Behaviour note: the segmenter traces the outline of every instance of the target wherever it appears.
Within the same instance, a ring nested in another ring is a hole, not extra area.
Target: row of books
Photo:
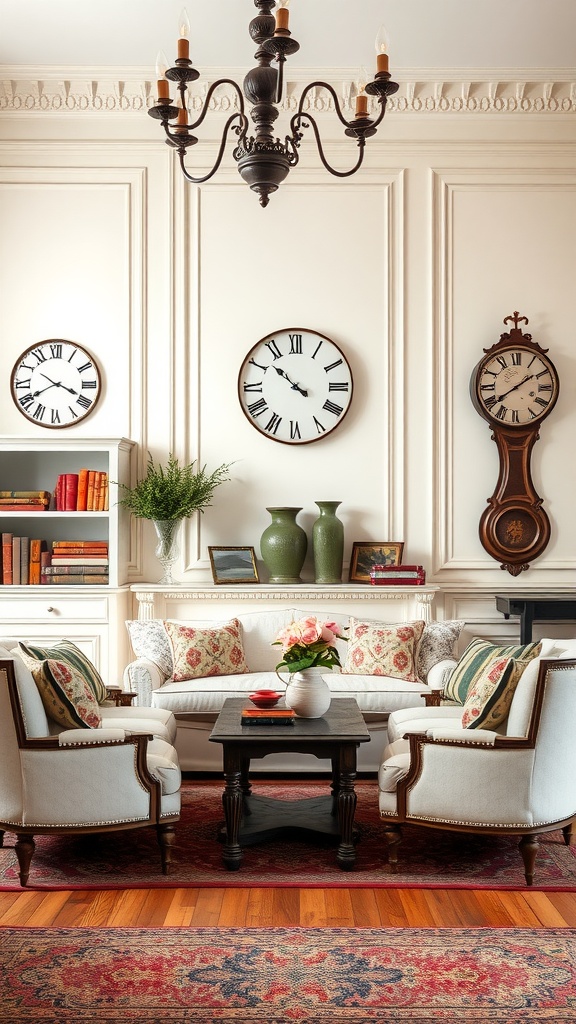
[[[55,511],[108,511],[109,505],[109,484],[107,472],[86,469],[82,469],[77,473],[69,473],[58,475],[54,495]]]
[[[109,556],[108,543],[104,541],[53,541],[50,550],[45,540],[16,536],[10,533],[2,533],[2,584],[7,585],[35,585],[39,584],[52,585],[62,584],[71,585],[94,585],[109,584]]]
[[[18,511],[29,512],[44,511],[48,509],[51,501],[51,492],[43,490],[0,490],[0,515],[2,511]]]

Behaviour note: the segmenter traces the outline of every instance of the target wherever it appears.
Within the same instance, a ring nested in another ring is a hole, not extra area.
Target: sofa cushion
[[[349,642],[346,659],[343,669],[343,674],[354,674],[387,676],[413,682],[418,680],[416,669],[416,650],[424,629],[424,621],[419,621],[396,623],[379,623],[361,621],[351,617]]]
[[[148,742],[146,755],[147,767],[151,775],[160,783],[162,795],[178,793],[181,785],[181,773],[176,749],[170,744],[160,739],[155,739]]]
[[[172,652],[167,632],[163,620],[151,619],[149,620],[127,620],[126,623],[132,648],[137,658],[144,658],[156,664],[166,679],[171,676],[173,667]]]
[[[236,618],[217,628],[202,628],[166,621],[165,626],[172,648],[173,666],[172,679],[176,682],[207,677],[245,673],[249,672],[244,653],[240,623]]]
[[[20,642],[18,646],[19,653],[27,666],[33,671],[34,662],[41,662],[50,659],[60,662],[65,662],[82,674],[86,682],[92,690],[98,704],[103,704],[108,698],[105,684],[97,670],[88,657],[73,643],[69,640],[63,639],[50,646],[46,646]]]
[[[456,645],[465,622],[464,620],[446,620],[440,621],[426,622],[417,651],[416,667],[418,676],[421,680],[426,681],[430,669],[439,662],[453,657]]]
[[[48,716],[66,728],[84,728],[97,729],[101,724],[100,709],[93,692],[83,673],[70,664],[52,659],[36,662],[32,672]]]
[[[430,728],[442,727],[451,728],[461,728],[462,707],[458,705],[426,707],[414,707],[401,709],[392,713],[388,720],[388,739],[390,743],[403,738],[407,732],[425,732]]]
[[[380,792],[395,793],[398,784],[408,773],[410,766],[410,753],[408,741],[398,740],[393,743],[387,745],[383,753],[383,757],[378,774],[378,784]]]
[[[528,663],[511,657],[500,656],[487,663],[470,686],[463,708],[461,723],[464,729],[494,729],[504,721],[508,715],[514,692],[524,669]]]
[[[539,641],[524,645],[495,645],[478,638],[472,640],[462,655],[446,683],[444,691],[445,698],[461,705],[465,703],[469,689],[490,662],[498,657],[510,657],[527,662],[539,655],[541,646]]]

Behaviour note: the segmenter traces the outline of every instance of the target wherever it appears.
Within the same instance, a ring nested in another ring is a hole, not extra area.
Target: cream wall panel
[[[234,460],[233,481],[218,490],[210,513],[190,525],[189,566],[207,570],[207,544],[253,544],[259,553],[258,540],[269,519],[266,506],[288,504],[304,507],[299,520],[309,533],[317,512],[315,499],[342,500],[341,515],[346,527],[346,560],[353,540],[404,538],[403,479],[404,453],[403,409],[402,210],[402,175],[389,173],[370,183],[330,185],[304,182],[285,186],[262,212],[254,195],[242,185],[206,186],[190,198],[190,344],[188,368],[191,400],[188,409],[191,454],[210,467]],[[244,417],[237,398],[238,369],[247,351],[263,336],[287,326],[305,327],[330,336],[347,354],[354,374],[354,396],[349,413],[334,433],[314,444],[292,447],[263,438]]]
[[[576,315],[576,296],[572,282],[576,253],[576,174],[538,170],[456,170],[435,172],[435,237],[437,332],[437,421],[438,451],[434,505],[438,512],[435,561],[439,570],[450,570],[466,576],[481,571],[498,577],[497,565],[484,551],[478,538],[478,521],[498,478],[498,457],[489,426],[474,412],[469,395],[469,378],[485,347],[491,347],[506,328],[501,320],[516,309],[529,318],[527,330],[550,354],[560,373],[561,389],[558,405],[541,427],[541,437],[533,450],[532,469],[536,489],[542,497],[552,524],[552,537],[546,552],[522,578],[523,584],[545,583],[544,575],[553,580],[553,569],[574,569],[575,552],[571,528],[576,488],[566,468],[569,439],[576,433],[576,408],[572,399],[574,378],[572,328]]]

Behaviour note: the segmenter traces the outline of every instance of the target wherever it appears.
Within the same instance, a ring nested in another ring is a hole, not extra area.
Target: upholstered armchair
[[[34,836],[41,833],[75,834],[155,826],[157,831],[163,872],[168,873],[174,836],[174,823],[179,819],[181,775],[175,750],[169,743],[137,730],[132,733],[112,720],[102,723],[99,728],[56,729],[48,718],[33,676],[21,660],[4,649],[0,651],[0,846],[5,832],[16,833],[16,849],[21,885],[27,885],[35,845]]]
[[[566,653],[550,658],[534,658],[522,672],[512,697],[507,717],[496,729],[462,728],[463,707],[441,706],[395,712],[389,719],[389,744],[385,751],[379,773],[379,810],[388,841],[390,866],[397,871],[402,823],[440,829],[518,835],[527,885],[532,885],[538,846],[538,834],[562,828],[565,844],[570,845],[576,809],[576,663],[572,649],[569,661]],[[542,641],[551,650],[553,641]]]

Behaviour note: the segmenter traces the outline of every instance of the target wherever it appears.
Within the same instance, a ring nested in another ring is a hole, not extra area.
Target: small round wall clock
[[[238,394],[241,407],[248,420],[260,433],[274,441],[291,445],[312,443],[326,437],[341,424],[350,406],[353,390],[353,381],[351,368],[342,350],[330,339],[314,331],[301,328],[286,328],[267,336],[256,343],[246,356],[240,369],[238,380]]]
[[[11,395],[18,409],[28,420],[41,426],[53,429],[64,428],[79,422],[92,412],[101,395],[101,376],[94,357],[83,347],[73,342],[60,339],[49,339],[29,348],[17,360],[11,373]]]
[[[514,576],[529,568],[529,562],[539,556],[547,546],[550,535],[550,523],[532,481],[530,464],[532,449],[539,436],[540,425],[555,406],[559,392],[559,377],[555,366],[542,348],[520,329],[519,323],[528,323],[527,318],[515,312],[503,322],[513,322],[510,332],[502,334],[499,341],[487,350],[473,371],[470,383],[471,398],[476,410],[490,425],[498,448],[500,471],[496,488],[480,520],[479,529],[481,543],[489,554],[502,563],[501,567]]]

